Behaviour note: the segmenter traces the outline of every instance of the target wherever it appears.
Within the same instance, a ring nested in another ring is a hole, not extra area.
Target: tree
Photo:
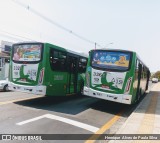
[[[158,71],[152,75],[151,78],[158,78],[160,81],[160,71]]]

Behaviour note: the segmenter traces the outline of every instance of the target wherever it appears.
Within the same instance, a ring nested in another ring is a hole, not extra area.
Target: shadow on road
[[[118,113],[123,110],[126,111],[121,115],[125,117],[132,113],[132,111],[136,108],[138,104],[132,105],[128,105],[112,102],[95,98],[88,97],[84,96],[68,96],[66,97],[42,97],[34,99],[31,99],[23,101],[13,102],[16,104],[29,107],[45,110],[57,112],[74,115],[78,114],[88,109],[92,109],[100,111],[105,113],[109,113],[114,115]],[[144,96],[140,99],[143,100]]]

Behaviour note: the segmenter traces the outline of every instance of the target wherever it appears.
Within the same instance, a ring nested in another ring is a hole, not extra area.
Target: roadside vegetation
[[[151,78],[151,79],[154,78],[158,78],[159,82],[160,80],[160,71],[158,71],[152,75]]]

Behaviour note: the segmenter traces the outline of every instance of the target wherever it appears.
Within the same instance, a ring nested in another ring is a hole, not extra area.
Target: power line
[[[35,41],[35,40],[22,36],[8,32],[0,29],[0,32],[10,35],[14,36],[13,38],[16,39],[18,38],[15,38],[15,36],[20,38],[26,39],[26,40]],[[24,41],[24,40],[20,40],[23,41]],[[11,37],[12,36],[10,36],[10,37]]]
[[[28,5],[25,5],[25,4],[21,2],[16,0],[12,0],[13,2],[28,10],[38,16],[46,21],[47,21],[55,26],[56,26],[61,29],[67,32],[68,32],[78,38],[91,44],[95,44],[100,47],[103,47],[101,45],[97,44],[97,42],[92,41],[87,38],[84,37],[80,35],[65,27],[58,23],[43,15],[39,12],[32,8]]]
[[[0,33],[1,36],[6,37],[13,40],[14,38],[14,42],[15,41],[23,42],[23,40],[9,35],[2,33]]]

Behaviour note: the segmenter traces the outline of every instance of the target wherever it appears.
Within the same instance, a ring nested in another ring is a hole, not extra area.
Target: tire
[[[8,84],[4,86],[3,91],[6,91],[4,92],[9,91],[8,86]]]

